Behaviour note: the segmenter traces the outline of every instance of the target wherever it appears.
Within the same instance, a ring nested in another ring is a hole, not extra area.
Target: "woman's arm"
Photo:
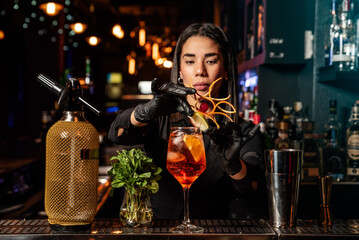
[[[146,127],[147,123],[140,123],[135,120],[133,116],[134,109],[132,107],[131,109],[127,109],[118,113],[115,119],[112,123],[110,127],[108,135],[108,139],[112,142],[116,144],[127,145],[131,145],[138,144],[142,143],[143,139],[144,132],[146,131]]]
[[[133,110],[130,117],[130,121],[133,126],[138,127],[142,127],[147,125],[147,123],[142,123],[137,121],[134,116],[134,112]],[[118,137],[122,135],[125,129],[121,127],[119,127],[117,131],[117,135]]]

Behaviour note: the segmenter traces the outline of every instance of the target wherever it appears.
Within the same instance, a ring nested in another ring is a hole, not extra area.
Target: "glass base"
[[[186,224],[182,223],[181,225],[174,227],[170,229],[169,228],[169,232],[174,233],[202,233],[204,232],[204,228],[191,224]]]

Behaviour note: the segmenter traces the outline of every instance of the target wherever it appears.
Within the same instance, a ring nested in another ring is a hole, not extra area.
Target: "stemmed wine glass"
[[[172,127],[170,132],[167,156],[167,169],[177,180],[182,185],[184,196],[184,218],[183,223],[178,226],[171,228],[169,232],[178,233],[203,233],[204,229],[200,226],[196,226],[190,223],[189,214],[189,190],[192,184],[202,173],[206,167],[206,160],[203,139],[200,129],[196,127]]]

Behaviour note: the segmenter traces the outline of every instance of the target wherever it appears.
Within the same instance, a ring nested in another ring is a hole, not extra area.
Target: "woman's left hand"
[[[258,126],[254,127],[247,136],[243,136],[242,130],[238,124],[231,122],[229,122],[223,125],[218,129],[215,127],[211,127],[204,133],[210,135],[210,140],[211,146],[222,169],[230,175],[234,175],[241,171],[242,167],[242,164],[240,160],[240,151],[244,144],[254,136],[259,130]]]

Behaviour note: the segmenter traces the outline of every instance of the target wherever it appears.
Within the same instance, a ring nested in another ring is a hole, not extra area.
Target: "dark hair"
[[[196,23],[187,27],[181,34],[178,39],[174,55],[173,66],[171,72],[171,82],[177,83],[179,76],[180,62],[180,58],[183,46],[187,39],[193,36],[201,36],[206,37],[211,39],[218,44],[222,53],[224,60],[224,66],[226,74],[227,80],[222,81],[222,84],[220,92],[220,97],[227,97],[230,93],[231,97],[228,101],[238,110],[239,103],[238,101],[237,68],[235,58],[232,51],[230,44],[225,34],[222,29],[215,25],[211,23]],[[238,114],[234,114],[233,119],[236,123],[238,120]]]

